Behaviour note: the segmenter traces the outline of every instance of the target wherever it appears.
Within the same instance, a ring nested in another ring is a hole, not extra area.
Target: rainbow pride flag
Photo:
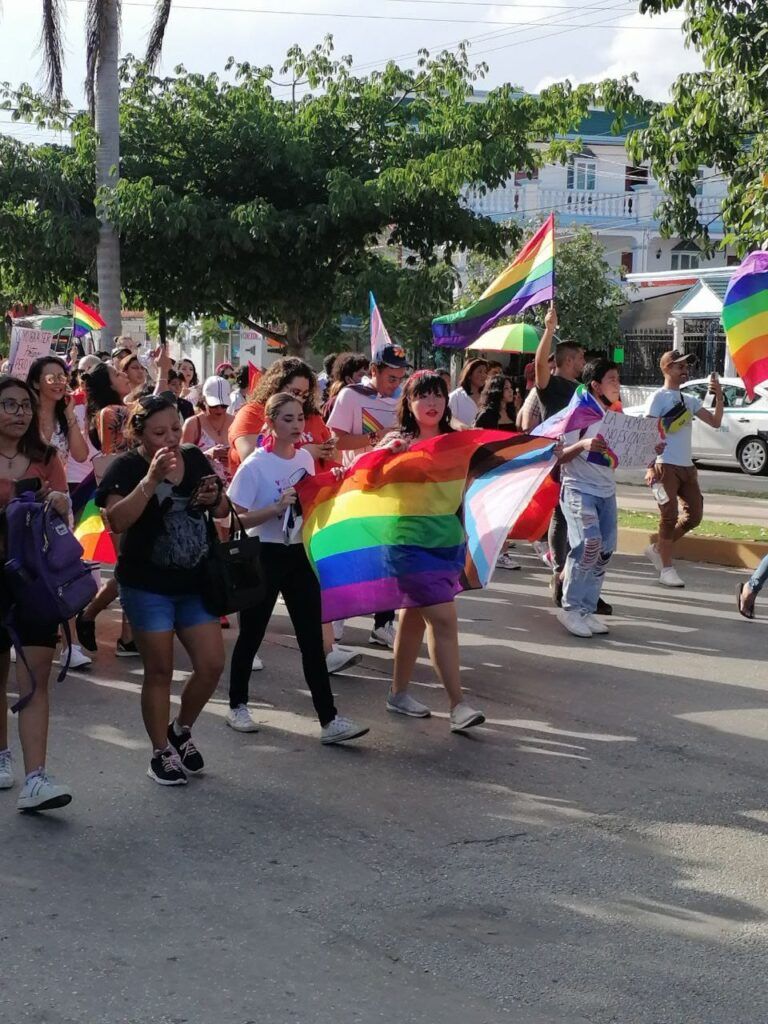
[[[545,223],[527,243],[515,259],[489,286],[477,301],[462,310],[437,318],[432,323],[434,345],[464,349],[503,317],[513,316],[532,306],[553,299],[555,292],[554,255],[555,249],[554,214],[551,214]]]
[[[480,429],[447,434],[416,444],[399,456],[381,448],[357,458],[340,480],[331,472],[308,478],[297,486],[304,516],[303,540],[322,587],[324,622],[394,608],[423,606],[450,601],[459,591],[486,586],[509,529],[521,518],[554,464],[554,444],[548,439]]]
[[[604,410],[598,401],[584,385],[578,385],[568,405],[563,409],[546,420],[531,431],[532,435],[553,438],[557,438],[572,431],[581,430],[604,418]]]
[[[72,508],[75,524],[74,534],[84,549],[83,557],[87,560],[113,565],[117,563],[117,556],[112,537],[105,527],[100,510],[95,502],[96,481],[92,471],[72,493]]]
[[[731,356],[737,371],[744,383],[750,399],[754,396],[756,386],[768,380],[768,252],[752,252],[745,258],[729,282],[723,301],[722,319]]]
[[[73,304],[73,314],[74,336],[80,336],[103,328],[106,326],[105,322],[101,317],[98,311],[82,302],[79,298],[75,297]]]

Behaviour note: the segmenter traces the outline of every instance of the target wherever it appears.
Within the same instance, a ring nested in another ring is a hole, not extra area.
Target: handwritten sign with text
[[[654,417],[629,416],[622,413],[608,411],[603,420],[589,428],[587,432],[589,436],[599,435],[603,437],[608,447],[615,457],[617,464],[623,468],[645,468],[655,460],[657,447],[663,438],[659,428],[659,419]]]
[[[10,372],[14,376],[25,380],[31,365],[37,358],[50,354],[53,336],[51,332],[18,327],[12,329],[10,352]]]

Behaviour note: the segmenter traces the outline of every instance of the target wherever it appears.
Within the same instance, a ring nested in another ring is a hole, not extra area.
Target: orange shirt
[[[45,462],[31,462],[18,479],[38,478],[53,491],[57,491],[67,494],[68,490],[65,468],[60,458],[55,453]],[[0,507],[4,507],[15,495],[15,481],[5,478],[0,478]]]
[[[264,406],[253,402],[248,402],[237,411],[228,433],[228,438],[230,445],[230,466],[233,472],[237,469],[241,462],[240,456],[235,446],[235,439],[250,435],[257,435],[262,432],[265,418]],[[306,443],[321,444],[331,438],[331,432],[320,415],[315,413],[306,417],[304,434],[301,441],[296,447],[303,447]]]

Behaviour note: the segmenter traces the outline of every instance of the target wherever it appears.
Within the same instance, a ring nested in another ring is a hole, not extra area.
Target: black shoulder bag
[[[260,557],[260,538],[248,536],[236,511],[228,499],[231,514],[229,540],[221,541],[218,536],[213,516],[208,513],[209,554],[204,563],[205,590],[202,602],[210,613],[217,616],[228,615],[256,605],[262,600],[264,593],[264,580]]]

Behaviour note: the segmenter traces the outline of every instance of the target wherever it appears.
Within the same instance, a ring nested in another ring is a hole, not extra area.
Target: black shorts
[[[54,649],[58,641],[58,629],[57,624],[43,623],[19,623],[16,628],[22,648],[39,647]],[[0,626],[0,655],[8,652],[13,645],[10,634],[4,627]]]

